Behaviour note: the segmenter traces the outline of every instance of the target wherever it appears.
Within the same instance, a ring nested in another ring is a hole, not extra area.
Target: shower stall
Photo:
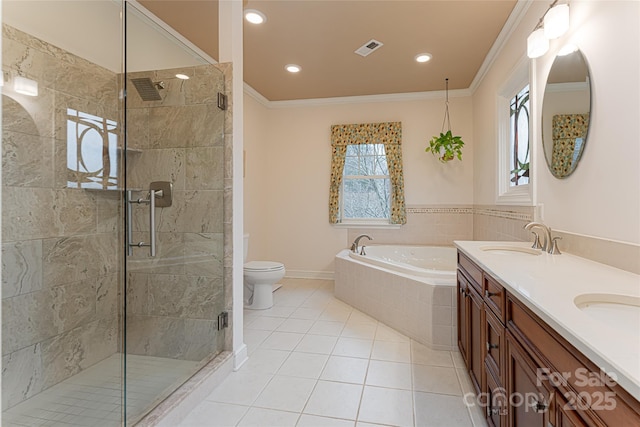
[[[230,209],[225,209],[225,201],[231,198],[228,180],[230,115],[226,107],[228,65],[215,63],[158,23],[136,2],[108,0],[86,1],[3,1],[2,39],[2,426],[114,426],[135,424],[199,370],[229,350],[231,341],[226,313],[231,309],[230,271],[224,256],[231,229]]]

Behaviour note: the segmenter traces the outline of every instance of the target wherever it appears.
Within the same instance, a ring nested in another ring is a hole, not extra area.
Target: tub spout
[[[353,243],[351,246],[351,251],[354,253],[358,253],[358,248],[359,242],[361,238],[365,237],[369,240],[373,240],[373,238],[368,235],[364,234],[362,234],[355,238],[354,242]]]

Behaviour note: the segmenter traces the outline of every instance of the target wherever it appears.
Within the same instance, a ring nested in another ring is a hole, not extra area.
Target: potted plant
[[[454,159],[454,157],[462,161],[462,147],[465,145],[460,136],[453,136],[453,135],[450,129],[445,133],[441,132],[439,136],[434,136],[429,142],[429,147],[424,151],[431,152],[438,157],[440,161],[444,163]]]
[[[448,77],[446,80],[446,94],[445,115],[442,132],[440,132],[439,136],[433,136],[429,142],[429,146],[425,150],[426,152],[430,152],[442,162],[445,163],[454,159],[455,157],[462,161],[462,147],[465,145],[460,136],[454,136],[451,130],[450,117],[449,117],[448,84]],[[448,129],[445,133],[444,131],[444,126],[446,122]]]

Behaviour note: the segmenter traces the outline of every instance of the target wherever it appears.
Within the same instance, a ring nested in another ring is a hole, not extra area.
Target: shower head
[[[133,78],[130,79],[143,101],[155,101],[162,100],[158,89],[164,89],[164,82],[154,82],[149,78]]]

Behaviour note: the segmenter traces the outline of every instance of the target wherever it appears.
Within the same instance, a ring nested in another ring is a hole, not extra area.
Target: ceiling
[[[268,20],[262,25],[244,24],[244,81],[270,101],[403,93],[443,90],[448,77],[450,89],[465,89],[469,87],[517,2],[513,0],[451,0],[447,1],[415,0],[411,1],[391,0],[289,0],[285,1],[249,0],[244,7],[261,10]],[[217,1],[183,0],[143,0],[139,2],[213,58],[218,59],[217,24],[218,20]],[[365,58],[353,52],[372,38],[384,44]],[[433,60],[420,64],[414,60],[415,55],[423,52],[432,53]],[[302,72],[295,74],[287,73],[283,67],[291,62],[302,66]]]

